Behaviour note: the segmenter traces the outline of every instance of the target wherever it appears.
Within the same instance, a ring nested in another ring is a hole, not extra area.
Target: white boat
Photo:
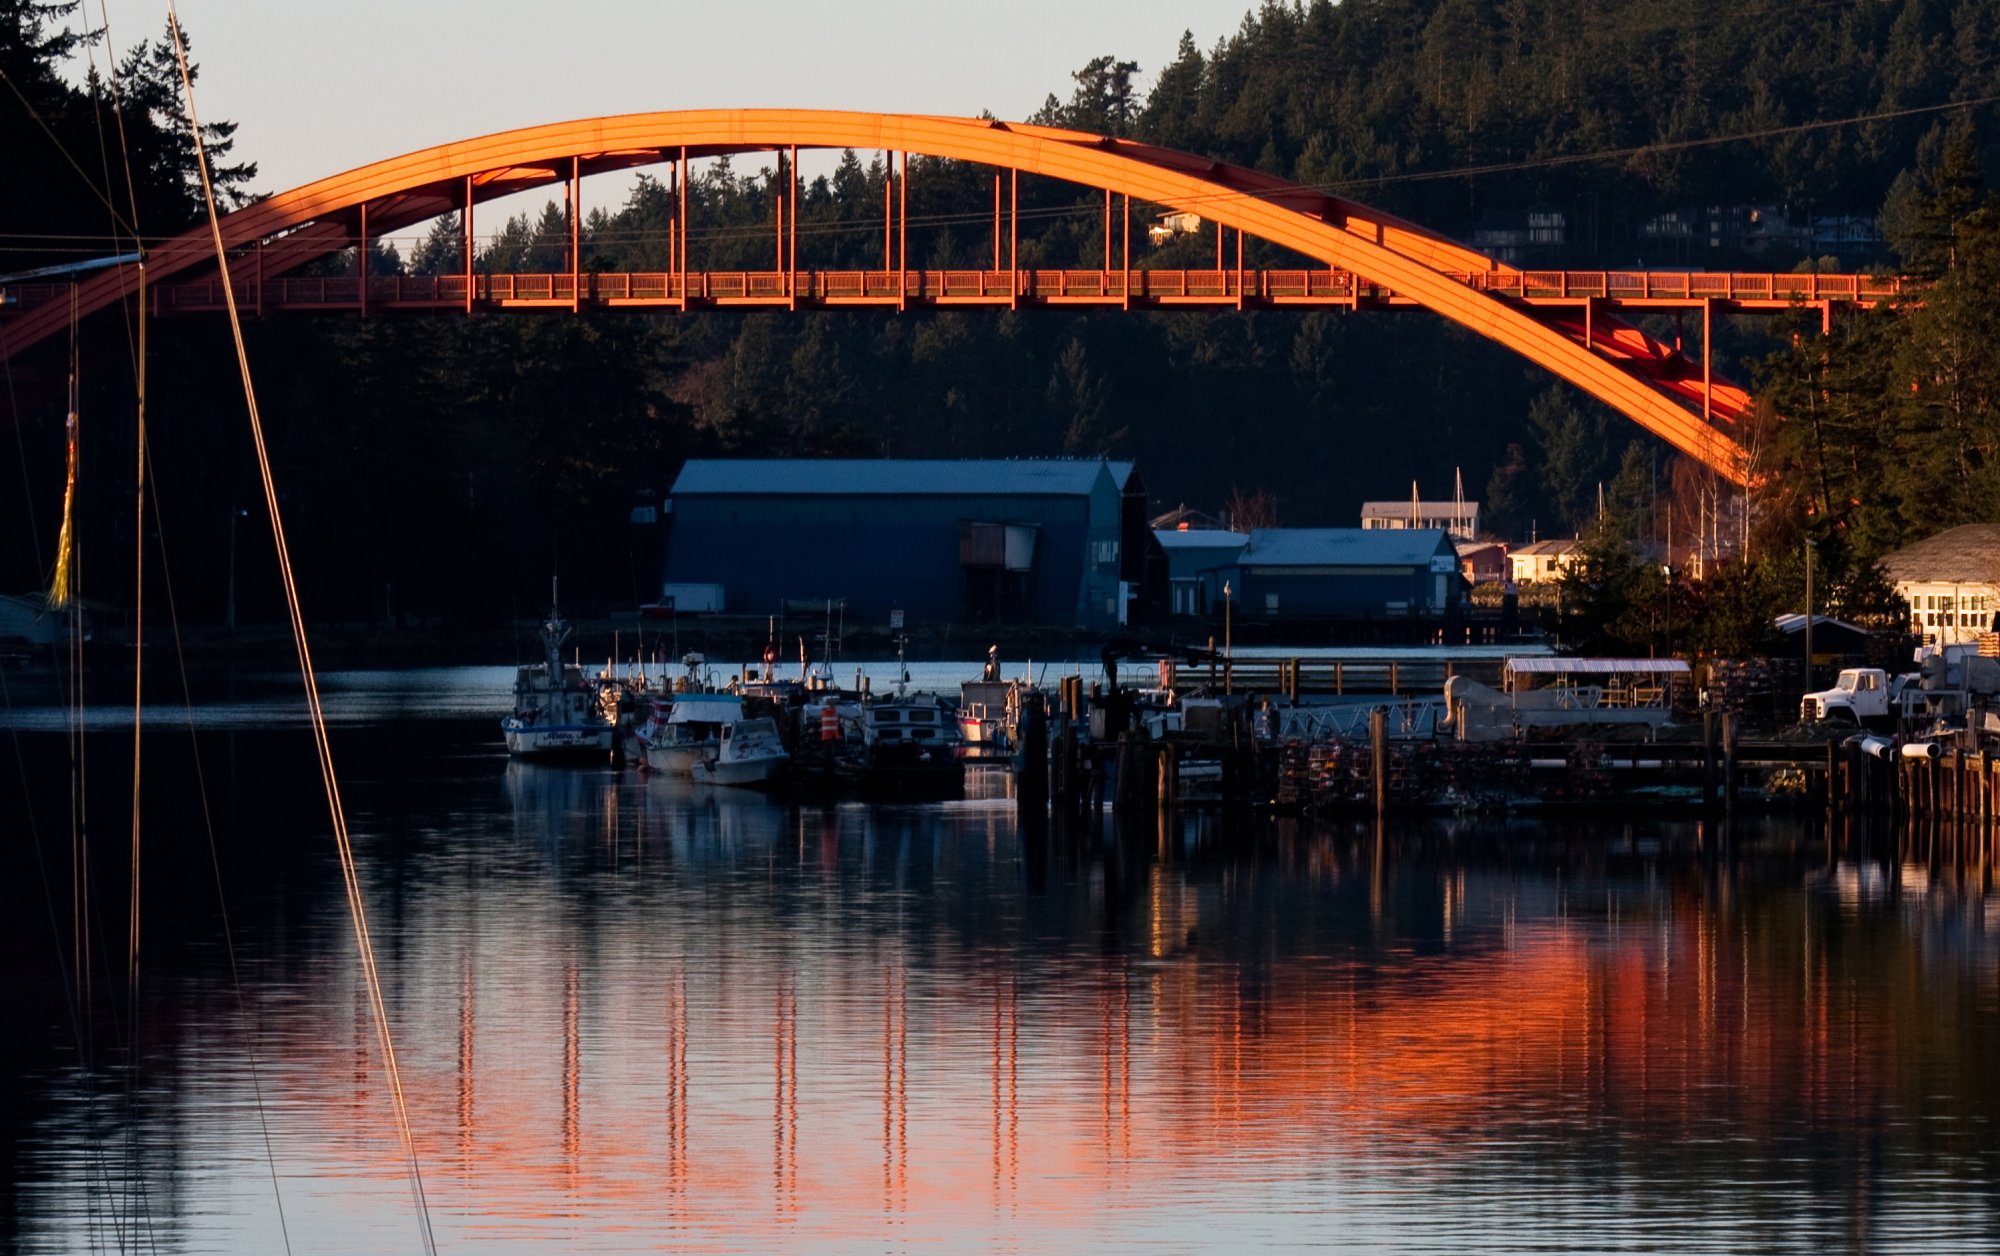
[[[961,757],[973,760],[1005,760],[1011,756],[1015,722],[1018,718],[1019,682],[984,679],[962,683],[957,715],[961,744],[959,751]]]
[[[619,695],[615,684],[607,686],[585,676],[579,665],[563,663],[560,648],[569,635],[569,626],[553,614],[543,627],[545,658],[542,663],[517,668],[513,711],[499,722],[510,754],[525,757],[556,758],[610,757],[615,747]]]
[[[646,744],[645,755],[649,767],[660,772],[686,777],[692,777],[697,763],[714,756],[720,745],[722,728],[744,721],[742,700],[733,694],[689,692],[676,695],[667,721]]]
[[[775,721],[767,717],[757,717],[723,725],[714,752],[693,762],[692,776],[696,783],[727,786],[760,786],[774,782],[788,765],[790,756],[783,746]]]

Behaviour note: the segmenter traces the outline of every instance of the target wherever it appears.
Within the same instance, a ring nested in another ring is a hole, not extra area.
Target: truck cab
[[[1885,728],[1892,722],[1891,682],[1883,668],[1848,668],[1840,672],[1833,688],[1803,695],[1801,706],[1801,721],[1843,724],[1855,727]],[[1901,690],[1901,677],[1894,687]]]

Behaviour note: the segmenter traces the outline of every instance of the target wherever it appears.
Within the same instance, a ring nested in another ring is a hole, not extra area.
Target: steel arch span
[[[1597,308],[1590,297],[1538,305],[1491,291],[1526,293],[1517,272],[1435,233],[1353,201],[1190,154],[1092,134],[980,119],[835,111],[771,109],[640,113],[527,127],[407,153],[265,198],[222,218],[225,248],[266,252],[287,268],[485,200],[608,171],[748,151],[846,148],[920,154],[1066,181],[1146,203],[1185,211],[1351,274],[1443,316],[1553,371],[1738,485],[1749,479],[1748,457],[1739,436],[1750,416],[1749,399],[1673,349]],[[137,269],[127,265],[80,284],[74,298],[28,309],[0,325],[0,359],[64,331],[73,314],[88,315],[128,299],[138,287]],[[205,226],[153,247],[146,264],[149,285],[214,264],[213,242]],[[242,278],[251,264],[246,253],[230,269]],[[1686,305],[1710,313],[1707,297],[1690,297]]]

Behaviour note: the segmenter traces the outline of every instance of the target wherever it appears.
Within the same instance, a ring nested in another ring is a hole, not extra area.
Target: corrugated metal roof
[[[1239,560],[1245,566],[1306,566],[1343,565],[1427,567],[1433,554],[1454,554],[1443,529],[1275,528],[1253,530]]]
[[[1175,530],[1157,530],[1154,534],[1164,549],[1216,549],[1239,548],[1249,540],[1248,534],[1233,531],[1217,529],[1190,529],[1185,531]]]
[[[1950,529],[1885,556],[1880,565],[1894,582],[2000,583],[2000,524],[1969,524]]]
[[[968,460],[813,459],[693,459],[685,464],[671,491],[672,495],[971,495],[1086,496],[1092,491],[1102,470],[1108,467],[1114,483],[1122,489],[1132,475],[1133,463],[1078,459]]]
[[[1675,674],[1691,672],[1686,660],[1671,658],[1642,659],[1628,658],[1512,657],[1504,664],[1507,670],[1520,674]]]

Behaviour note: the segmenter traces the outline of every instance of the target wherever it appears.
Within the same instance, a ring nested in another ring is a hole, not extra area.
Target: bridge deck
[[[857,270],[626,272],[476,274],[469,302],[466,275],[370,277],[364,304],[369,312],[508,308],[659,308],[1043,306],[1076,305],[1158,309],[1217,306],[1386,308],[1415,304],[1383,286],[1338,270],[1000,270]],[[1902,280],[1856,274],[1627,271],[1464,272],[1450,276],[1471,288],[1525,306],[1598,306],[1611,309],[1670,310],[1711,305],[1716,310],[1764,311],[1895,300],[1903,293]],[[247,312],[357,311],[364,306],[359,280],[349,276],[238,280],[237,300]],[[224,306],[221,283],[212,279],[163,284],[153,290],[158,314],[213,312]],[[15,312],[68,296],[68,285],[23,283],[8,289],[0,311]],[[237,264],[242,270],[255,268],[254,255]]]

